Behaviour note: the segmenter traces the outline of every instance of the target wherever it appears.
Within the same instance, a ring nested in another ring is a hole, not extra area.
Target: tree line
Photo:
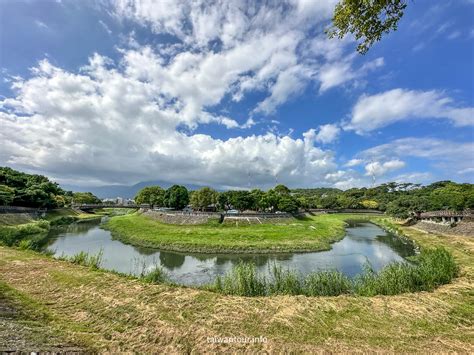
[[[0,205],[6,205],[39,208],[57,208],[76,203],[99,203],[102,201],[90,192],[75,192],[63,190],[57,183],[50,181],[47,177],[40,175],[24,173],[7,167],[0,167]]]
[[[369,188],[354,188],[343,191],[335,188],[290,189],[282,184],[267,191],[258,189],[246,190],[232,190],[219,192],[209,187],[205,187],[191,192],[185,186],[174,185],[167,189],[156,186],[148,186],[139,191],[135,197],[136,204],[147,204],[158,207],[169,207],[175,209],[182,209],[190,204],[194,210],[227,210],[231,209],[276,212],[296,212],[298,208],[311,209],[375,209],[399,217],[406,217],[412,212],[440,210],[461,210],[474,208],[474,185],[466,183],[462,184],[449,181],[440,181],[424,186],[417,184],[392,182]],[[72,203],[83,204],[98,204],[102,201],[90,192],[79,192],[65,191],[56,183],[41,175],[28,174],[6,167],[0,167],[0,205],[55,208],[71,205]]]
[[[161,206],[181,209],[189,203],[194,209],[202,211],[210,209],[223,210],[236,209],[242,211],[246,210],[274,212],[278,211],[294,213],[300,208],[307,209],[369,209],[378,210],[394,216],[405,218],[412,212],[417,212],[439,210],[454,210],[458,211],[474,208],[474,184],[461,184],[449,181],[441,181],[425,186],[418,184],[392,182],[369,188],[354,188],[343,191],[335,188],[291,189],[281,184],[267,191],[263,191],[259,189],[245,190],[232,190],[220,192],[208,187],[193,191],[188,191],[184,186],[174,185],[166,191],[158,186],[147,187],[141,190],[134,199],[139,204],[145,203],[155,206]]]

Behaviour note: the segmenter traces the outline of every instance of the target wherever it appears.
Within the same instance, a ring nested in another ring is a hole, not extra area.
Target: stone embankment
[[[217,213],[175,213],[149,210],[145,212],[144,211],[143,215],[155,220],[165,223],[169,224],[184,225],[190,225],[203,224],[207,223],[210,219],[216,220],[220,220],[221,216]]]
[[[474,220],[465,218],[467,219],[462,221],[455,224],[446,224],[438,223],[427,221],[420,221],[413,226],[418,229],[428,232],[438,234],[450,235],[454,235],[469,236],[474,237]]]
[[[219,213],[193,212],[183,212],[144,210],[140,210],[144,215],[155,220],[168,224],[185,225],[191,225],[204,224],[212,220],[227,224],[265,224],[269,223],[274,224],[283,223],[287,223],[289,219],[293,219],[293,215],[284,213],[280,214],[258,213],[247,213],[228,215]]]

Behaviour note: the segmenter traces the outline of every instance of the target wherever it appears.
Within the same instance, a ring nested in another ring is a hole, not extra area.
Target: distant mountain
[[[95,195],[100,198],[116,198],[114,197],[133,198],[138,191],[147,186],[154,186],[158,185],[165,189],[173,185],[169,182],[157,181],[147,181],[145,182],[140,182],[134,185],[115,185],[93,186],[85,186],[65,185],[61,185],[62,188],[69,191],[80,192],[91,192]],[[188,190],[194,190],[203,187],[198,185],[190,185],[184,184]]]

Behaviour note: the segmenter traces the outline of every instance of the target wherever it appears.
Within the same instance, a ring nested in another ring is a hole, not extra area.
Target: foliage
[[[292,190],[292,195],[299,199],[303,198],[307,208],[317,208],[340,209],[350,208],[355,209],[377,209],[393,216],[405,218],[412,212],[416,212],[447,209],[452,210],[461,210],[474,207],[474,184],[460,184],[449,181],[441,181],[425,186],[417,184],[392,182],[369,188],[354,188],[344,191],[336,189],[298,189]]]
[[[375,42],[379,41],[384,33],[397,30],[397,26],[399,21],[403,15],[407,4],[407,0],[341,0],[336,6],[333,18],[333,27],[327,32],[330,38],[336,37],[342,38],[349,33],[353,34],[357,40],[363,40],[358,44],[357,50],[364,55]]]
[[[183,186],[178,185],[174,185],[167,189],[164,196],[164,204],[169,207],[176,209],[182,209],[187,206],[189,202],[188,190]]]
[[[205,187],[193,192],[190,199],[190,202],[193,208],[204,211],[208,206],[212,205],[216,205],[218,201],[218,192],[208,187]]]
[[[0,185],[0,205],[8,205],[12,203],[14,199],[15,195],[15,189],[5,185]]]
[[[63,207],[71,203],[73,198],[75,203],[100,203],[99,199],[90,193],[74,193],[70,191],[64,191],[57,183],[50,181],[47,177],[40,175],[27,174],[7,167],[0,167],[0,205],[8,205],[39,208],[54,208]]]
[[[23,248],[34,249],[38,249],[43,243],[50,228],[50,224],[48,221],[40,220],[38,221],[33,221],[26,223],[15,225],[0,225],[0,244],[8,246],[19,246]]]
[[[0,204],[5,204],[18,206],[33,207],[57,207],[58,203],[56,199],[56,195],[65,195],[65,191],[60,188],[58,184],[50,181],[46,177],[39,175],[33,175],[20,172],[7,167],[0,167]]]
[[[101,200],[90,192],[76,192],[74,193],[73,194],[73,202],[79,204],[100,204]]]
[[[164,206],[165,190],[158,186],[149,186],[145,187],[138,192],[134,199],[136,204],[148,204],[152,206],[157,206],[161,207]]]

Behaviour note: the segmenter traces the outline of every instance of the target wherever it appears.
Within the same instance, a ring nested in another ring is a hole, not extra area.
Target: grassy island
[[[211,222],[199,225],[176,225],[163,223],[138,214],[112,217],[104,227],[111,230],[115,239],[137,246],[157,248],[173,251],[208,252],[212,253],[221,252],[269,253],[282,252],[298,252],[328,250],[332,242],[339,240],[343,237],[346,224],[345,220],[360,218],[368,220],[364,217],[351,215],[327,215],[298,219],[292,219],[285,223],[240,225]]]

